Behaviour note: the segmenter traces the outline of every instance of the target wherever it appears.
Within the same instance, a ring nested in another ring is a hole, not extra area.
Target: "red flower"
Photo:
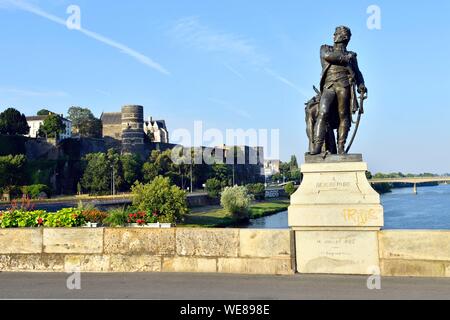
[[[129,217],[132,218],[133,216],[133,214],[129,214]]]
[[[42,218],[38,218],[37,221],[37,222],[39,226],[43,224],[43,219]]]

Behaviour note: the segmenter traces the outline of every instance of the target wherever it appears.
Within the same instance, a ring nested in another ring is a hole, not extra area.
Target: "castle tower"
[[[139,153],[143,151],[144,145],[144,139],[145,135],[144,130],[144,115],[143,106],[135,105],[127,105],[122,107],[122,153]]]

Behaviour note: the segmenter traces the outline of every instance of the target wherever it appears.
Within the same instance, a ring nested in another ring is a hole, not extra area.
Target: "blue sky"
[[[179,128],[193,129],[194,120],[202,120],[205,128],[232,129],[280,129],[280,157],[287,161],[292,153],[302,159],[307,147],[304,119],[304,102],[313,95],[312,84],[318,85],[320,77],[319,47],[325,43],[331,44],[335,26],[345,24],[352,28],[353,38],[349,48],[358,53],[360,67],[366,79],[369,95],[360,131],[352,151],[362,153],[372,171],[435,172],[450,172],[450,104],[446,94],[450,88],[450,44],[449,1],[341,1],[239,1],[235,0],[197,1],[170,0],[162,1],[137,0],[121,1],[97,0],[58,0],[36,1],[0,0],[0,110],[14,106],[29,116],[44,107],[64,114],[71,105],[89,107],[97,117],[104,111],[118,111],[123,104],[140,104],[145,106],[146,115],[166,120],[170,131]],[[80,6],[82,32],[67,29],[63,23],[69,17],[65,10],[72,4]],[[381,8],[381,30],[368,30],[366,23],[368,6],[374,4]]]

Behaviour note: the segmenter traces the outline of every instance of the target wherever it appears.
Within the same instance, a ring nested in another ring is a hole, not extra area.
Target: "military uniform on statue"
[[[297,256],[297,271],[301,273],[334,273],[371,274],[379,265],[377,232],[384,224],[384,212],[379,195],[371,186],[366,177],[367,165],[363,160],[361,154],[348,154],[356,134],[363,112],[363,105],[367,92],[364,79],[358,66],[356,53],[346,50],[351,37],[351,32],[349,28],[341,26],[336,28],[333,46],[323,45],[319,51],[323,70],[320,85],[320,91],[316,89],[317,95],[306,104],[306,112],[307,132],[309,140],[309,151],[301,168],[303,179],[301,186],[291,198],[291,205],[289,209],[289,225],[295,232]],[[351,141],[347,144],[352,122],[352,114],[357,112],[358,116]],[[356,92],[360,94],[359,101]],[[335,139],[334,130],[337,130]]]
[[[314,129],[314,147],[309,154],[316,155],[321,153],[325,138],[327,126],[338,131],[337,151],[340,155],[345,153],[345,147],[351,124],[351,113],[356,112],[359,107],[355,92],[355,86],[358,86],[358,92],[363,94],[367,92],[362,75],[358,66],[356,53],[347,51],[347,46],[351,37],[351,32],[349,28],[345,27],[337,27],[334,37],[334,46],[323,45],[320,52],[321,56],[321,62],[323,70],[320,85],[321,93],[318,114]]]

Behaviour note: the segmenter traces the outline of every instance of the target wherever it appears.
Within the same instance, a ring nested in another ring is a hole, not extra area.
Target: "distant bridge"
[[[413,177],[393,178],[389,178],[371,179],[368,181],[372,184],[391,183],[404,183],[413,184],[413,191],[416,195],[417,193],[417,184],[433,182],[442,183],[449,183],[450,181],[450,176],[435,176],[431,177]]]

